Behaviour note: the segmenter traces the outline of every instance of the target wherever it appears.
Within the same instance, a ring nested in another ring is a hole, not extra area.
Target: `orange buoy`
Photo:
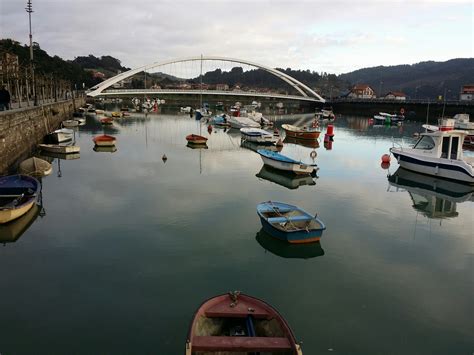
[[[390,162],[391,158],[389,154],[384,154],[384,156],[383,154],[381,158],[382,162],[383,163],[390,164]]]
[[[212,125],[208,125],[208,132],[211,133],[212,131]]]

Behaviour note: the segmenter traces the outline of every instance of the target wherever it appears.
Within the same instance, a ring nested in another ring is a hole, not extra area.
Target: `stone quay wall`
[[[75,109],[85,103],[84,97],[75,99],[52,103],[34,107],[30,107],[6,111],[0,111],[0,174],[14,173],[20,160],[20,159],[29,157],[35,150],[37,145],[43,141],[44,136],[58,128],[63,120],[71,118]]]

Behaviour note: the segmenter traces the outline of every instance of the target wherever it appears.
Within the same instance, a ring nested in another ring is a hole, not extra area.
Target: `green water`
[[[196,308],[207,298],[232,290],[238,290],[265,300],[282,313],[303,345],[304,354],[472,354],[474,347],[473,287],[474,281],[473,191],[461,186],[460,197],[450,198],[435,195],[431,189],[415,190],[389,184],[387,177],[398,169],[395,161],[387,171],[380,167],[380,158],[395,141],[409,143],[413,141],[412,133],[420,129],[420,124],[407,122],[401,127],[371,127],[363,117],[339,117],[335,123],[335,137],[331,151],[321,141],[315,161],[319,166],[318,178],[297,180],[271,172],[259,178],[263,164],[257,153],[241,146],[239,132],[218,130],[209,135],[208,149],[191,149],[186,146],[185,135],[200,132],[196,121],[186,116],[152,115],[131,117],[117,123],[106,131],[117,136],[117,152],[94,152],[92,138],[103,131],[97,119],[92,117],[75,135],[81,148],[80,159],[55,161],[53,175],[43,178],[42,212],[16,241],[0,246],[0,267],[2,274],[0,285],[0,351],[1,355],[18,354],[183,354],[190,320]],[[270,199],[295,204],[320,217],[327,226],[320,244],[301,248],[291,248],[259,233],[261,226],[256,214],[256,204]],[[282,153],[310,162],[312,148],[286,143]],[[309,121],[297,117],[289,121],[301,124]],[[164,153],[168,159],[165,164],[161,159]]]

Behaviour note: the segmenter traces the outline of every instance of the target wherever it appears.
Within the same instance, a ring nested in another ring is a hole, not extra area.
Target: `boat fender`
[[[383,154],[381,158],[382,162],[383,163],[388,163],[389,165],[391,158],[389,154],[384,154],[384,156]]]

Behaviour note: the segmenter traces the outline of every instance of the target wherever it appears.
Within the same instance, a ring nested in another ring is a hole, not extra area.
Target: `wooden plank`
[[[239,300],[235,306],[231,308],[230,303],[222,302],[217,304],[205,311],[205,315],[208,317],[221,317],[240,318],[244,318],[250,315],[256,318],[268,318],[272,315],[268,311],[261,307],[255,304],[246,303],[246,302]]]
[[[195,336],[192,341],[192,351],[240,351],[244,352],[251,351],[283,351],[287,351],[292,349],[291,343],[287,338],[277,337],[240,337],[218,336]]]

